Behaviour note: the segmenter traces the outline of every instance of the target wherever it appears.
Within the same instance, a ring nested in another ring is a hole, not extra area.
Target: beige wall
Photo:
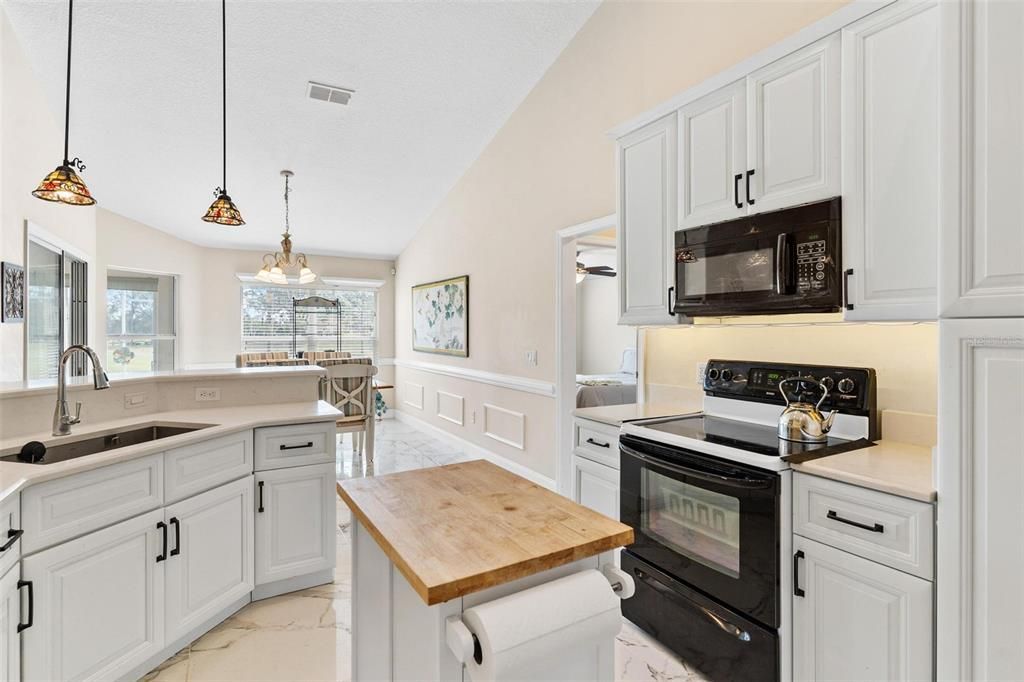
[[[615,212],[614,143],[605,136],[609,129],[827,15],[844,3],[843,2],[604,2],[419,231],[399,259],[396,301],[397,357],[402,360],[435,362],[553,382],[555,377],[554,318],[554,230]],[[415,353],[410,349],[409,288],[415,284],[463,274],[471,275],[470,358],[462,359]],[[416,416],[553,478],[555,471],[553,401],[549,398],[524,407],[528,446],[523,452],[486,438],[479,423],[459,427],[426,411]],[[433,374],[422,377],[428,394],[440,388],[458,393],[462,380]],[[515,391],[502,389],[490,399],[501,405],[521,400]],[[413,369],[397,368],[400,410],[404,381],[413,381]],[[539,350],[537,367],[526,363],[525,352]]]
[[[63,120],[55,121],[4,12],[0,7],[0,260],[26,266],[26,223],[30,221],[60,242],[58,246],[69,248],[92,262],[96,252],[95,233],[96,209],[92,207],[72,207],[35,199],[30,193],[44,176],[60,163],[63,143]],[[22,379],[25,325],[18,323],[0,324],[0,381],[16,381]],[[90,266],[90,295],[96,292],[95,268]],[[91,339],[96,327],[94,318],[89,321]],[[89,183],[87,171],[82,177]]]

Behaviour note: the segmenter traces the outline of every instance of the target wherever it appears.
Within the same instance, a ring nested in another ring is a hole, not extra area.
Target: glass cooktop
[[[705,415],[692,415],[648,421],[637,424],[645,428],[691,439],[739,449],[758,454],[785,458],[789,461],[811,459],[871,445],[869,441],[862,439],[852,441],[831,436],[823,443],[800,443],[779,439],[775,427]]]

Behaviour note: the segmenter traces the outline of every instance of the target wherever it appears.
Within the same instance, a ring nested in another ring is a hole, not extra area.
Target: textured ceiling
[[[598,2],[351,2],[292,0],[229,0],[228,9],[228,189],[248,224],[232,229],[200,221],[220,180],[220,3],[213,0],[78,0],[75,11],[71,152],[89,165],[84,176],[100,206],[209,247],[263,248],[275,246],[283,221],[281,168],[294,170],[291,216],[296,248],[317,253],[396,256],[596,8]],[[4,0],[3,5],[58,121],[62,124],[67,3],[62,0]],[[306,82],[312,80],[357,90],[348,108],[307,99]],[[54,139],[54,160],[58,162],[62,140]]]

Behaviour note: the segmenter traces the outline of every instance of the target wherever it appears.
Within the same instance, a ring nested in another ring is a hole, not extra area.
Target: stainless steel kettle
[[[790,377],[779,382],[778,387],[786,402],[786,406],[779,418],[777,433],[780,438],[788,441],[818,443],[826,441],[828,433],[832,427],[837,411],[833,410],[826,416],[821,413],[819,409],[830,393],[826,386],[810,377]],[[784,385],[791,382],[813,382],[822,389],[822,395],[816,404],[801,401],[791,402],[784,389]]]

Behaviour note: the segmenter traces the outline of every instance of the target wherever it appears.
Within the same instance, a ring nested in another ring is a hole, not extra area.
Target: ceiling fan
[[[593,275],[607,277],[615,277],[617,274],[611,266],[602,265],[586,267],[581,261],[576,261],[576,279],[577,283],[582,282],[585,277],[589,275]]]

